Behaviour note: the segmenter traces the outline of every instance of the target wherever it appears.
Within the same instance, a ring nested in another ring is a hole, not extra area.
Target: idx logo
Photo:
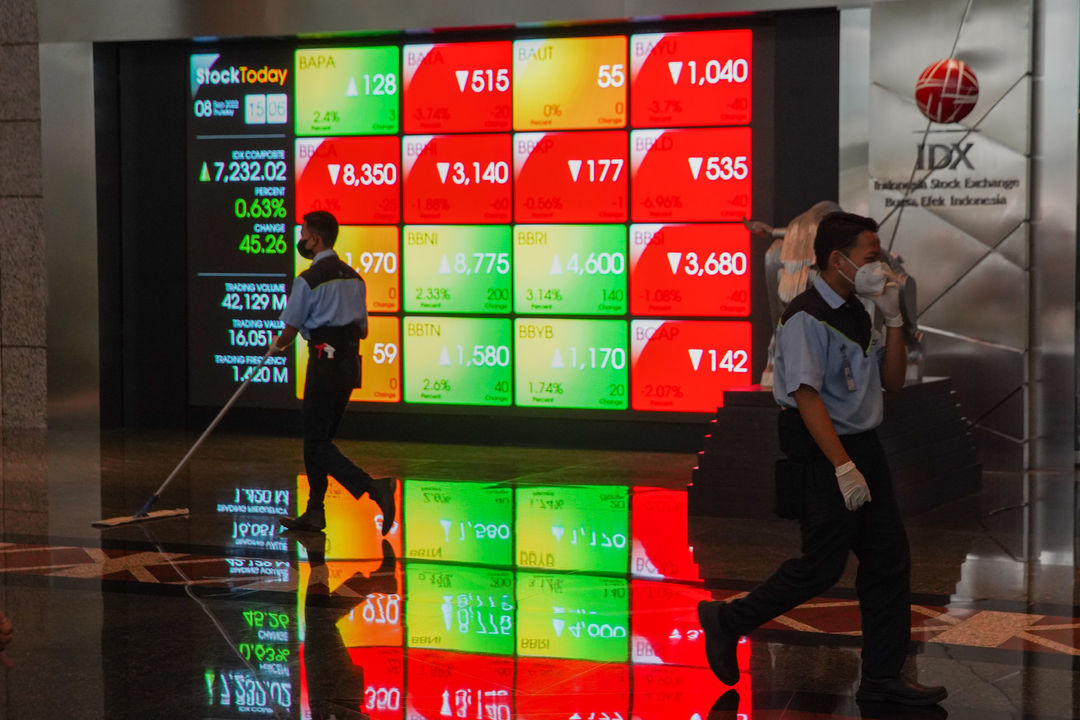
[[[967,155],[975,143],[968,143],[964,145],[957,143],[945,144],[927,143],[917,145],[917,153],[916,170],[923,170],[947,169],[954,170],[962,163],[970,169],[975,169]]]

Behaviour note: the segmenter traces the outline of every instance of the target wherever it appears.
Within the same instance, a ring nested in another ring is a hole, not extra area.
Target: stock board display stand
[[[885,396],[885,419],[878,432],[888,458],[898,501],[905,516],[916,515],[980,489],[982,471],[966,420],[961,415],[949,378],[939,377],[905,386],[901,392]],[[770,389],[754,386],[724,393],[724,405],[710,423],[688,491],[688,516],[759,518],[772,517],[774,461],[781,457],[776,430],[778,409]]]

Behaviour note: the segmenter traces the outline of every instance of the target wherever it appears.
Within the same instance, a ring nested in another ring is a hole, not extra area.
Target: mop
[[[99,520],[91,523],[94,528],[110,528],[174,517],[188,517],[189,508],[178,508],[167,510],[150,511],[165,489],[193,455],[203,442],[233,405],[255,376],[262,370],[273,351],[272,345],[264,355],[258,368],[247,373],[244,380],[205,430],[161,485],[133,515],[123,516]]]

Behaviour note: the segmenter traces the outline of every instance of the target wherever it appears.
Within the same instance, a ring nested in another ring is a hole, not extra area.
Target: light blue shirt
[[[859,433],[877,427],[883,419],[883,400],[880,373],[884,344],[881,334],[871,328],[869,347],[861,347],[858,341],[838,329],[850,324],[851,316],[843,306],[846,302],[819,277],[809,292],[817,292],[824,304],[813,298],[796,297],[777,330],[774,369],[774,397],[782,407],[796,408],[792,393],[802,385],[814,388],[822,399],[838,435]]]
[[[318,283],[313,289],[309,283],[308,277],[317,275],[310,268],[294,280],[287,305],[279,318],[286,324],[297,328],[305,339],[310,339],[310,329],[327,326],[344,326],[354,323],[362,328],[362,335],[366,335],[367,320],[365,283],[355,278],[332,279]],[[322,259],[337,256],[333,249],[327,249],[317,254],[312,261],[312,268]]]

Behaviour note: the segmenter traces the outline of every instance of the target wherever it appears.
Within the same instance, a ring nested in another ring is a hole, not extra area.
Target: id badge
[[[847,354],[846,346],[841,345],[842,365],[842,370],[848,392],[854,393],[857,389],[852,370]]]

